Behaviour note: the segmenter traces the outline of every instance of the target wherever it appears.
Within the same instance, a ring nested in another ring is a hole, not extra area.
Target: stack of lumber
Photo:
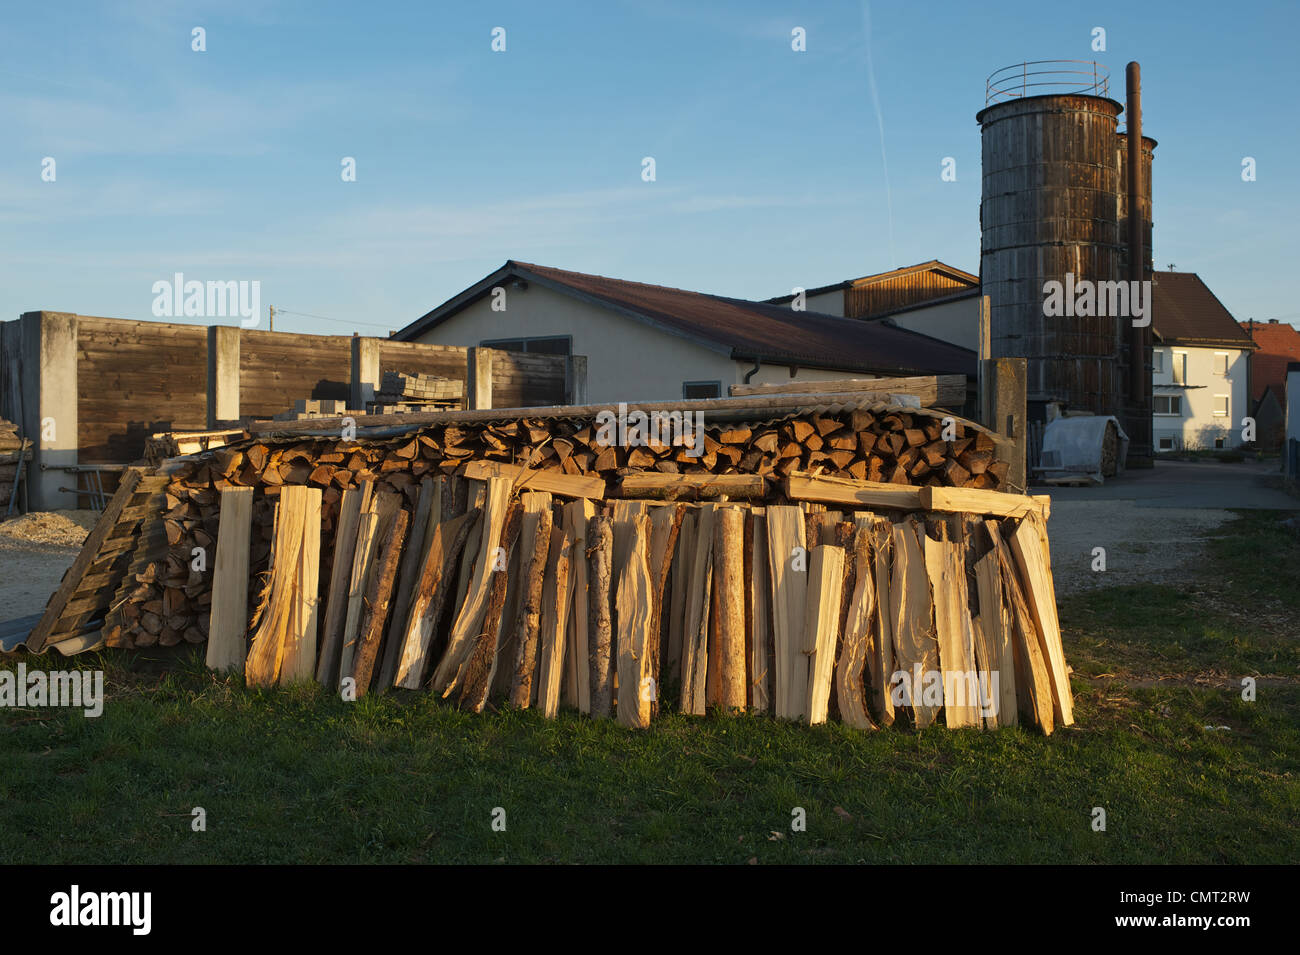
[[[211,602],[211,574],[191,569],[194,548],[202,548],[209,559],[218,531],[220,494],[232,487],[253,488],[251,558],[256,569],[268,559],[274,534],[274,507],[283,486],[307,485],[321,490],[324,539],[332,539],[344,494],[372,481],[376,493],[396,494],[406,509],[414,511],[423,478],[456,475],[478,481],[506,475],[526,490],[584,496],[672,500],[745,499],[755,503],[782,503],[797,500],[919,510],[922,490],[996,489],[1007,471],[988,432],[960,419],[875,403],[865,407],[822,407],[763,422],[735,422],[706,426],[694,447],[650,441],[642,445],[605,444],[594,416],[506,417],[418,427],[395,437],[353,439],[299,435],[278,438],[253,437],[172,462],[156,530],[167,551],[133,572],[135,586],[124,615],[105,628],[105,642],[118,647],[201,639]],[[997,495],[998,500],[1024,502],[1023,495]]]
[[[240,428],[198,432],[161,432],[153,434],[146,440],[144,458],[147,465],[157,467],[170,458],[198,453],[214,449],[247,437],[247,433]]]
[[[269,567],[255,606],[245,601],[252,560],[250,489],[223,489],[221,537],[236,543],[217,563],[208,663],[217,670],[240,671],[255,686],[316,681],[351,698],[395,688],[428,689],[475,713],[492,706],[534,707],[553,718],[561,705],[642,729],[669,703],[682,713],[751,710],[811,724],[837,719],[864,730],[899,722],[921,729],[941,719],[950,728],[992,728],[1025,722],[1047,733],[1072,722],[1072,700],[1054,604],[1043,501],[1022,497],[1013,509],[991,492],[963,491],[959,511],[831,511],[819,504],[608,502],[519,489],[511,477],[423,476],[409,510],[371,479],[344,492],[334,521],[322,520],[320,488],[284,486],[271,513]]]
[[[296,399],[293,408],[273,416],[272,420],[279,421],[289,421],[304,420],[342,415],[348,414],[347,402],[342,400],[318,399]]]
[[[418,412],[446,408],[459,408],[464,395],[464,381],[428,374],[406,374],[398,372],[384,372],[376,400],[368,405],[369,412],[380,414]]]
[[[32,456],[31,442],[25,442],[19,438],[16,424],[0,418],[0,507],[7,506],[17,484],[17,473],[20,466],[31,460]]]

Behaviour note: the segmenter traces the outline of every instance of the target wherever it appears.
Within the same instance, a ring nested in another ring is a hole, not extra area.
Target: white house
[[[598,403],[726,396],[730,385],[857,377],[964,374],[974,381],[977,357],[971,350],[924,334],[880,323],[792,309],[787,305],[753,302],[511,261],[393,335],[397,340],[587,356],[587,400]]]
[[[1249,391],[1250,358],[1256,346],[1196,273],[1156,272],[1153,279],[1152,310],[1153,348],[1153,439],[1156,451],[1234,448],[1243,444],[1243,418],[1250,414]]]

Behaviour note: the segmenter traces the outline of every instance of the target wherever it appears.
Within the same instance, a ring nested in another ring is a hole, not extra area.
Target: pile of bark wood
[[[329,535],[320,487],[284,486],[272,513],[269,572],[250,576],[255,504],[252,488],[223,489],[207,662],[218,670],[241,670],[253,686],[315,680],[350,697],[399,687],[430,690],[474,712],[505,703],[555,716],[561,705],[644,728],[663,704],[698,715],[710,707],[764,712],[813,724],[836,718],[864,730],[901,720],[922,729],[942,714],[947,727],[993,728],[1025,721],[1047,733],[1072,721],[1072,703],[1054,602],[1042,499],[975,491],[931,501],[937,511],[838,511],[813,502],[782,505],[561,500],[548,491],[519,491],[516,479],[423,476],[408,511],[401,495],[367,479],[344,491]]]
[[[525,470],[527,489],[597,498],[615,497],[687,500],[726,498],[778,503],[803,499],[856,505],[921,508],[920,489],[1000,488],[1008,464],[996,456],[993,436],[971,424],[936,412],[903,409],[878,403],[839,411],[810,411],[760,423],[730,423],[704,427],[694,442],[603,444],[602,429],[591,416],[497,418],[484,422],[430,425],[384,439],[369,437],[347,441],[334,437],[250,438],[169,463],[164,513],[155,532],[166,535],[167,555],[133,571],[128,593],[114,603],[121,610],[104,629],[106,643],[116,646],[174,645],[183,639],[204,640],[211,601],[210,574],[192,567],[195,547],[207,553],[216,536],[220,493],[231,487],[254,487],[252,562],[259,569],[272,548],[272,509],[283,487],[305,485],[322,490],[322,526],[326,541],[333,536],[345,492],[373,480],[376,491],[398,494],[406,510],[414,511],[422,477],[456,475],[479,480],[504,474],[518,479]]]

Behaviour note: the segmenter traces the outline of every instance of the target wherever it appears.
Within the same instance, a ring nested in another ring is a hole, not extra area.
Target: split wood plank
[[[978,679],[969,615],[966,609],[967,587],[959,544],[946,538],[937,540],[927,534],[924,538],[925,565],[933,598],[935,625],[939,656],[939,669],[942,677],[945,721],[950,729],[981,726],[978,687],[970,685]],[[947,528],[940,523],[938,529],[942,534]]]
[[[921,488],[903,485],[864,481],[849,481],[824,477],[810,477],[793,473],[785,480],[786,495],[792,500],[811,501],[845,505],[855,507],[868,507],[910,510],[921,510]]]
[[[1036,515],[1046,519],[1050,513],[1050,495],[1027,495],[972,488],[942,487],[926,486],[919,489],[921,509],[934,512],[967,513],[1018,518]]]
[[[708,654],[708,665],[711,671],[716,670],[717,678],[708,682],[716,687],[717,698],[707,701],[730,710],[745,710],[747,702],[747,685],[744,566],[744,512],[735,506],[719,506],[714,515],[715,529],[713,547],[714,590],[717,603],[717,625],[714,644],[716,651]]]
[[[1057,725],[1070,725],[1074,722],[1072,712],[1072,693],[1065,661],[1056,605],[1049,551],[1045,544],[1046,532],[1041,518],[1032,515],[1021,522],[1008,537],[1035,626],[1050,668],[1054,716]]]
[[[481,632],[477,635],[455,682],[460,689],[459,706],[480,714],[486,706],[494,685],[494,674],[499,670],[509,670],[509,665],[501,666],[502,627],[506,625],[505,613],[509,560],[496,560],[492,565],[487,603]],[[516,548],[524,514],[523,504],[516,499],[510,505],[500,537],[500,546],[506,553],[513,553]]]
[[[208,668],[220,672],[242,672],[246,655],[248,628],[248,595],[252,507],[254,492],[252,487],[228,488],[221,492],[219,523],[213,577],[206,664]]]
[[[572,587],[568,647],[566,667],[571,674],[573,690],[572,702],[582,714],[590,714],[591,672],[589,653],[589,602],[588,593],[589,565],[587,555],[589,519],[595,515],[595,506],[591,501],[580,499],[564,505],[564,528],[572,543],[570,566],[570,576]]]
[[[566,600],[572,593],[569,583],[569,564],[573,541],[562,525],[552,529],[546,568],[541,620],[541,640],[538,689],[538,706],[546,719],[554,719],[558,713],[566,645],[566,626],[571,612]]]
[[[808,659],[803,653],[803,630],[808,586],[806,566],[805,523],[803,510],[796,506],[772,506],[766,508],[769,568],[775,652],[775,716],[784,719],[803,719],[807,713]]]
[[[606,480],[597,476],[572,475],[559,471],[531,469],[501,462],[485,461],[470,461],[463,465],[457,472],[465,477],[478,480],[487,480],[491,478],[504,478],[510,480],[515,490],[525,490],[542,491],[565,497],[600,500],[604,498],[606,490]]]
[[[490,577],[497,559],[501,533],[506,519],[512,483],[503,478],[490,478],[486,483],[478,553],[473,569],[468,591],[449,636],[447,649],[435,669],[432,685],[434,690],[446,697],[455,689],[454,680],[468,654],[473,648],[473,640],[481,631],[489,593]]]
[[[750,561],[751,573],[747,581],[747,594],[751,630],[750,653],[750,701],[755,712],[767,712],[771,705],[770,687],[772,674],[770,648],[773,638],[772,633],[770,571],[768,561],[767,517],[765,513],[754,513]]]
[[[820,544],[812,548],[809,563],[803,653],[808,657],[809,681],[808,689],[807,722],[813,726],[827,721],[838,632],[844,574],[844,551],[838,546]]]
[[[1043,731],[1044,735],[1051,735],[1055,727],[1053,697],[1049,664],[1044,655],[1034,622],[1018,579],[1010,546],[1003,540],[995,522],[990,521],[985,524],[998,559],[1004,595],[1011,624],[1019,712]]]
[[[869,657],[873,655],[872,635],[876,614],[871,548],[873,533],[870,523],[863,521],[855,527],[851,551],[846,557],[846,563],[851,560],[854,566],[854,591],[850,598],[842,633],[840,654],[835,673],[838,708],[842,720],[854,728],[869,730],[877,728],[868,711],[865,688]]]
[[[394,685],[399,659],[402,652],[413,592],[420,570],[426,542],[440,515],[440,490],[443,479],[425,475],[417,492],[415,513],[410,522],[403,550],[396,593],[385,632],[383,659],[377,678],[377,688],[384,691]],[[435,498],[439,506],[435,508]]]
[[[249,653],[245,662],[245,679],[249,686],[274,686],[279,680],[286,635],[298,622],[294,609],[301,580],[300,555],[303,542],[303,525],[306,500],[304,496],[292,494],[278,501],[274,509],[273,534],[269,579],[262,593]]]
[[[997,726],[1011,726],[1018,724],[1016,696],[1017,690],[1014,651],[1012,645],[1012,632],[1002,588],[997,553],[993,548],[975,561],[975,570],[981,631],[989,648],[990,680],[997,679],[998,699]]]
[[[616,714],[619,723],[630,728],[646,729],[650,725],[653,690],[649,652],[653,616],[651,575],[646,559],[650,535],[648,514],[640,512],[632,520],[631,537],[624,562],[618,572],[617,604],[618,608],[617,653],[618,689]]]
[[[315,669],[319,619],[318,598],[322,495],[321,489],[298,486],[285,488],[281,503],[301,508],[302,514],[302,539],[298,561],[298,578],[293,608],[292,625],[285,634],[279,676],[280,685],[312,681]]]
[[[410,613],[396,679],[396,686],[414,690],[421,687],[424,674],[428,670],[435,629],[449,598],[459,556],[482,513],[475,509],[435,526],[424,560]]]
[[[665,680],[671,675],[681,672],[689,581],[690,564],[693,559],[697,518],[695,509],[689,507],[684,513],[673,557],[669,583],[670,596],[668,612],[667,639],[662,651],[661,672]]]
[[[892,602],[891,558],[893,535],[892,523],[888,519],[869,516],[872,537],[871,552],[875,593],[876,617],[868,659],[875,710],[882,724],[888,726],[895,721],[895,709],[892,688],[897,660],[894,635],[895,619]]]
[[[344,623],[349,602],[350,585],[361,513],[372,482],[367,481],[358,489],[349,488],[342,491],[334,535],[333,561],[321,634],[321,645],[316,673],[317,682],[332,689],[338,685]]]
[[[650,543],[648,567],[651,575],[652,597],[652,616],[650,630],[650,641],[646,651],[649,657],[651,684],[651,716],[657,716],[662,676],[661,665],[661,644],[664,627],[664,596],[685,511],[683,506],[667,505],[650,509]]]
[[[686,592],[685,624],[682,635],[681,692],[681,712],[693,715],[704,715],[706,711],[706,686],[708,662],[708,642],[713,583],[713,552],[716,506],[708,503],[697,511],[693,550],[684,580]]]
[[[375,568],[365,596],[365,611],[362,618],[359,643],[354,667],[355,695],[358,700],[370,690],[373,681],[375,666],[390,609],[390,599],[397,578],[410,517],[406,510],[398,510],[383,541],[379,545],[375,558]],[[382,683],[376,688],[384,689]]]
[[[890,590],[894,643],[898,669],[902,672],[905,690],[903,697],[911,705],[915,727],[923,730],[934,721],[942,702],[942,687],[937,694],[928,686],[938,672],[938,647],[934,629],[932,601],[921,540],[925,532],[913,518],[893,525],[893,562]]]
[[[551,494],[543,492],[533,492],[522,495],[524,509],[523,526],[520,537],[520,580],[522,584],[520,608],[514,629],[515,640],[512,683],[510,690],[510,702],[519,709],[529,708],[534,694],[534,683],[537,667],[541,622],[543,590],[553,527]]]
[[[614,546],[612,520],[603,514],[597,514],[588,520],[586,554],[588,563],[590,706],[592,717],[607,718],[611,715],[613,675],[611,671],[612,615],[611,598],[611,581]]]

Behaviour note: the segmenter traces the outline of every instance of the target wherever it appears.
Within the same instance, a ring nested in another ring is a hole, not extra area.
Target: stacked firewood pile
[[[19,481],[18,472],[32,457],[31,442],[24,442],[19,438],[16,424],[0,418],[0,507],[8,505],[15,488]]]
[[[923,727],[942,711],[949,726],[1007,725],[1020,713],[1045,731],[1071,721],[1069,688],[1056,620],[1044,530],[1045,500],[998,492],[1008,472],[989,433],[943,413],[880,405],[806,411],[773,421],[710,425],[695,441],[622,433],[614,445],[592,417],[527,418],[433,425],[384,439],[301,436],[245,440],[169,465],[164,508],[152,524],[166,539],[165,556],[131,566],[104,629],[107,644],[126,647],[208,640],[208,663],[262,685],[311,678],[348,694],[429,687],[475,711],[504,701],[554,714],[561,703],[640,727],[668,700],[691,714],[711,706],[746,707],[816,723],[833,716],[865,728],[905,717]],[[959,687],[984,689],[984,700],[953,696]]]

